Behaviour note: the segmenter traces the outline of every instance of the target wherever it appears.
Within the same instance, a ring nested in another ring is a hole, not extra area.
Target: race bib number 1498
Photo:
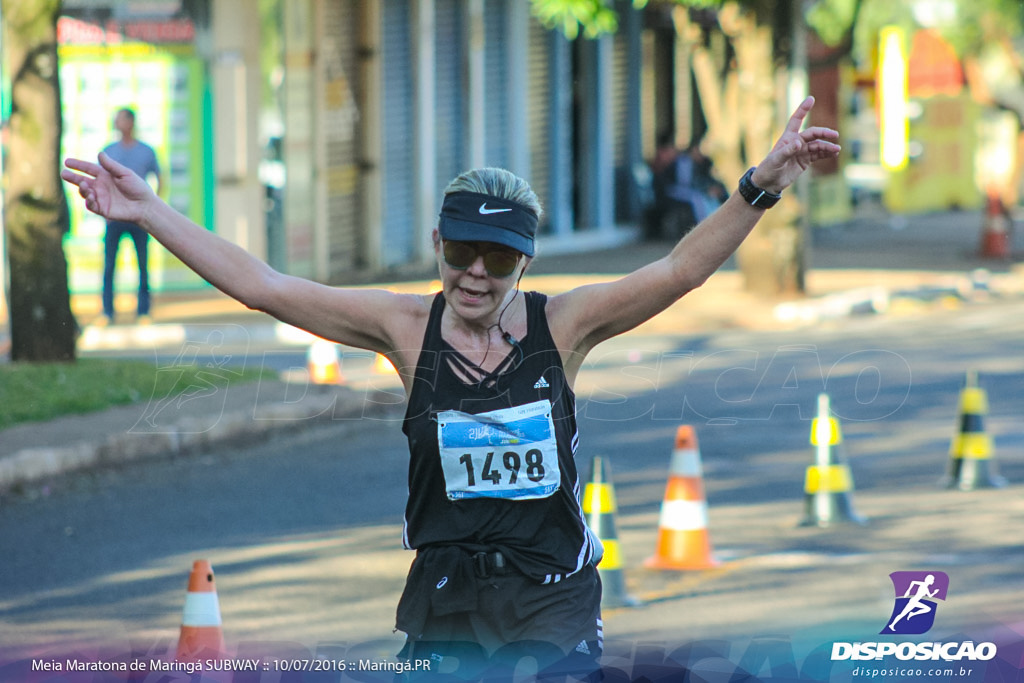
[[[452,410],[437,414],[439,448],[448,499],[455,500],[485,497],[518,500],[548,497],[559,487],[560,477],[550,400],[545,399],[529,404],[475,415]]]

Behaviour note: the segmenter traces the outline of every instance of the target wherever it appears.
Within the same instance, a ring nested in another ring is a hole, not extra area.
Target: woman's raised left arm
[[[548,305],[548,314],[553,334],[564,355],[579,359],[600,342],[629,330],[657,315],[687,293],[703,284],[736,250],[765,212],[762,198],[752,204],[739,192],[733,192],[724,204],[683,238],[667,256],[613,282],[582,286],[551,299]],[[778,195],[789,186],[815,161],[836,157],[840,152],[838,131],[823,127],[809,127],[801,131],[804,121],[814,104],[813,97],[807,97],[793,113],[785,129],[770,151],[748,178],[754,189],[753,198],[762,190],[768,195]]]

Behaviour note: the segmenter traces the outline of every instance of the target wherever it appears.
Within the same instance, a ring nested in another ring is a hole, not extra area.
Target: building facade
[[[629,0],[618,1],[620,28],[613,36],[571,40],[539,23],[524,0],[65,0],[60,44],[65,118],[64,152],[90,156],[113,138],[110,126],[115,108],[132,105],[139,110],[140,137],[151,140],[170,179],[170,202],[189,216],[288,273],[334,283],[383,278],[405,271],[420,271],[433,260],[430,239],[446,183],[467,168],[504,166],[530,181],[545,207],[539,244],[541,254],[610,246],[636,239],[642,211],[645,163],[657,130],[673,124],[672,51],[664,49],[664,32],[652,25],[658,9],[635,10]],[[78,212],[68,241],[73,291],[96,291],[102,270],[98,220]],[[201,285],[162,250],[151,250],[157,290]]]
[[[280,87],[282,158],[287,178],[283,193],[283,238],[273,247],[280,252],[273,259],[290,272],[324,281],[342,281],[353,273],[381,274],[425,264],[433,258],[430,242],[445,185],[464,169],[499,165],[529,180],[545,207],[540,252],[613,245],[632,238],[634,231],[622,228],[639,220],[643,161],[641,111],[643,15],[623,1],[621,31],[598,40],[567,40],[561,33],[544,28],[531,14],[526,0],[301,0],[281,4],[283,82]]]
[[[259,169],[260,55],[259,24],[248,0],[64,0],[57,28],[63,122],[63,155],[91,158],[117,137],[112,125],[116,110],[127,106],[136,112],[136,136],[156,149],[169,203],[188,217],[265,258],[266,232]],[[71,290],[75,294],[99,292],[103,268],[103,220],[85,211],[80,201],[71,201],[71,229],[65,241]],[[190,271],[163,249],[149,249],[151,288],[160,291],[206,286]],[[134,250],[122,244],[117,275],[117,291],[133,291],[137,277]]]

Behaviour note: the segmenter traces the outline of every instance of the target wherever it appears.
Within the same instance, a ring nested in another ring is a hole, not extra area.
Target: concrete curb
[[[316,338],[307,332],[286,324],[261,321],[244,325],[235,323],[163,323],[141,326],[136,325],[101,327],[86,327],[78,341],[78,350],[83,352],[100,351],[122,351],[126,349],[150,349],[157,347],[180,346],[188,341],[200,340],[209,343],[211,335],[216,335],[218,344],[227,346],[253,344],[279,344],[283,346],[307,346]]]
[[[271,436],[306,427],[311,424],[368,417],[383,419],[390,414],[397,420],[400,416],[392,397],[383,392],[357,393],[345,387],[330,387],[291,403],[273,402],[253,408],[224,411],[213,422],[200,410],[161,425],[144,425],[142,418],[128,430],[114,432],[100,438],[81,441],[64,446],[28,447],[0,459],[0,491],[6,491],[72,472],[148,459],[198,453],[221,447],[236,447],[264,441]]]
[[[936,276],[923,283],[908,287],[886,286],[865,286],[791,303],[778,304],[772,313],[777,322],[811,325],[824,321],[869,314],[885,314],[922,308],[931,304],[948,302],[967,303],[1019,297],[1024,293],[1024,282],[1016,274],[994,275],[985,270],[979,269],[967,274]]]

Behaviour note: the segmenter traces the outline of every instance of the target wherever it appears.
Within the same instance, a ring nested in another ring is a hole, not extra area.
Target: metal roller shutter
[[[463,3],[459,0],[435,0],[435,110],[436,182],[438,202],[447,183],[466,169],[466,156],[465,133],[467,126],[465,118],[465,80],[464,19],[460,9]]]
[[[623,223],[640,218],[640,208],[634,171],[637,164],[642,163],[639,113],[641,90],[640,85],[642,53],[640,47],[641,16],[626,0],[619,0],[616,6],[620,16],[620,27],[615,36],[612,49],[612,65],[611,106],[615,188],[615,219]]]
[[[330,0],[325,3],[323,16],[324,26],[322,50],[323,70],[323,140],[325,147],[325,202],[330,274],[333,279],[360,266],[363,247],[359,212],[358,193],[359,177],[357,147],[359,121],[354,89],[355,85],[356,63],[354,27],[358,25],[354,0]]]
[[[531,171],[531,177],[527,179],[540,199],[545,212],[543,222],[547,224],[548,205],[553,199],[550,195],[551,138],[550,133],[551,102],[550,91],[551,86],[550,71],[550,31],[546,29],[536,20],[531,20],[529,29],[528,80],[528,121]]]
[[[628,92],[628,80],[630,72],[628,42],[628,38],[621,29],[615,35],[613,39],[611,73],[612,82],[610,87],[613,145],[614,163],[617,169],[627,162],[627,140],[626,127],[629,103],[627,98]]]
[[[612,82],[610,87],[613,146],[615,197],[614,215],[617,222],[631,219],[627,194],[632,186],[628,141],[629,106],[636,106],[628,100],[630,71],[629,56],[629,37],[620,23],[620,29],[614,37],[612,46],[611,73]],[[624,10],[620,5],[619,10]],[[630,11],[628,6],[625,11]]]
[[[485,162],[487,166],[507,167],[510,163],[508,132],[509,98],[513,96],[523,96],[523,93],[510,93],[504,85],[508,82],[509,54],[507,38],[509,31],[507,0],[485,0],[484,90]]]
[[[381,62],[383,83],[382,110],[382,174],[383,180],[381,265],[387,267],[410,263],[414,255],[413,242],[415,211],[413,188],[414,184],[414,129],[413,122],[414,110],[410,6],[407,0],[381,0]]]

